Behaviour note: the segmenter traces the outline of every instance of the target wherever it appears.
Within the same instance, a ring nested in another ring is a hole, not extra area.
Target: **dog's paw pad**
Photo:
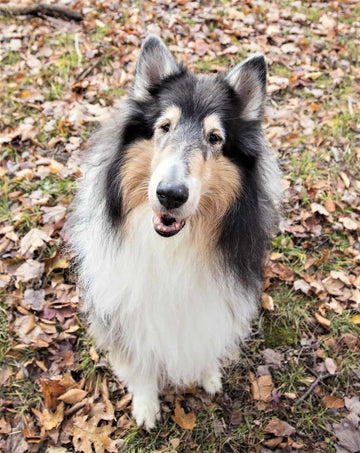
[[[218,372],[211,375],[209,375],[205,376],[202,380],[202,386],[206,392],[212,395],[213,395],[222,391],[222,387],[221,376]]]
[[[158,399],[155,400],[142,398],[135,399],[134,397],[132,414],[138,426],[139,427],[143,426],[145,430],[149,431],[154,428],[157,420],[159,420],[161,415],[160,410],[160,405]]]

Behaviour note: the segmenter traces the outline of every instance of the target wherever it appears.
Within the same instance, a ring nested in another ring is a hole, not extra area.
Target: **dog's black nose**
[[[165,208],[170,209],[174,209],[179,207],[187,201],[189,194],[188,188],[183,184],[171,184],[164,182],[160,182],[157,188],[157,196],[160,202]]]

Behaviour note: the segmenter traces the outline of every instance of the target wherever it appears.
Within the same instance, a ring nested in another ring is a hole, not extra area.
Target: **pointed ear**
[[[241,117],[245,120],[250,121],[257,120],[261,120],[263,116],[265,95],[266,95],[266,83],[267,65],[263,54],[255,54],[247,59],[230,71],[226,78],[228,82],[238,94],[242,102],[242,108]]]
[[[178,71],[178,66],[172,55],[160,38],[154,35],[150,35],[145,40],[142,45],[139,57],[136,65],[135,78],[133,89],[133,94],[137,99],[142,100],[148,99],[150,95],[148,91],[150,87],[159,83],[168,76]]]

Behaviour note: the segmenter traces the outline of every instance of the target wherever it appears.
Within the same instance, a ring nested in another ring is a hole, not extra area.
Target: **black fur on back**
[[[243,190],[228,211],[223,221],[218,246],[223,261],[223,265],[247,286],[259,289],[259,282],[263,276],[263,266],[274,210],[263,183],[263,179],[259,173],[259,156],[264,150],[263,134],[260,121],[245,121],[240,118],[243,107],[243,102],[221,74],[211,78],[197,77],[189,72],[183,67],[179,67],[179,71],[165,79],[159,84],[150,88],[151,100],[140,101],[129,98],[128,103],[131,112],[124,128],[116,158],[108,167],[106,192],[108,213],[113,226],[120,224],[122,219],[122,206],[120,188],[119,173],[127,147],[141,139],[150,139],[153,134],[154,123],[164,108],[174,104],[180,108],[182,113],[181,121],[188,121],[192,124],[201,124],[206,116],[216,112],[225,126],[226,136],[223,152],[240,170]]]

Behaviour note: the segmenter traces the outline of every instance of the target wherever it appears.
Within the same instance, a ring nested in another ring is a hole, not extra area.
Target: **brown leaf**
[[[279,445],[282,442],[283,438],[284,437],[275,437],[263,442],[262,443],[262,444],[272,449],[273,449]]]
[[[116,428],[109,425],[104,425],[97,428],[98,419],[91,418],[87,421],[87,415],[83,416],[78,416],[73,418],[73,422],[74,426],[73,431],[73,445],[76,451],[87,453],[93,453],[92,447],[94,447],[95,453],[102,453],[106,451],[112,453],[117,453],[118,451],[116,446],[116,442],[109,437]]]
[[[175,404],[175,410],[174,414],[172,418],[178,425],[184,429],[191,430],[196,426],[196,417],[194,413],[194,412],[185,413],[178,400],[177,400]]]
[[[45,403],[50,410],[53,411],[56,409],[58,403],[57,398],[60,395],[65,392],[66,388],[62,385],[59,380],[55,379],[40,379],[39,382],[41,391],[43,394]]]
[[[23,282],[27,282],[34,279],[39,279],[42,275],[44,271],[44,264],[34,260],[29,259],[24,263],[16,270],[15,275]]]
[[[329,328],[331,324],[331,322],[327,319],[322,316],[318,313],[315,313],[315,317],[318,322],[324,327]]]
[[[336,209],[335,203],[332,201],[334,200],[328,199],[324,204],[325,209],[330,213],[334,212]]]
[[[270,402],[272,398],[272,390],[274,386],[271,375],[262,375],[251,382],[251,388],[252,396],[254,400],[258,400],[266,402]]]
[[[125,409],[130,403],[132,399],[132,394],[130,393],[126,393],[116,404],[116,411],[121,411]]]
[[[20,254],[25,255],[29,253],[33,253],[36,249],[41,248],[45,243],[50,241],[51,238],[44,231],[37,228],[32,228],[21,240]]]
[[[70,389],[61,396],[58,398],[68,404],[75,404],[83,400],[87,394],[87,391],[86,391],[79,389]]]
[[[344,407],[345,406],[345,402],[340,398],[337,397],[333,395],[328,395],[323,398],[323,402],[326,408],[335,408],[339,409]]]
[[[262,307],[267,310],[272,311],[274,310],[274,305],[273,298],[269,295],[267,293],[263,293],[261,297]]]
[[[90,347],[89,354],[92,360],[96,363],[99,361],[99,356],[97,352],[96,351],[95,347],[93,345]]]
[[[276,436],[289,436],[296,432],[295,428],[290,425],[286,422],[275,417],[273,418],[272,418],[268,424],[264,429],[265,432],[273,434]]]
[[[10,434],[11,432],[11,427],[10,423],[5,420],[5,418],[0,418],[0,433],[3,434]]]
[[[49,412],[48,409],[44,409],[43,413],[35,409],[32,409],[35,414],[38,418],[41,425],[46,431],[52,430],[54,428],[58,427],[63,420],[64,416],[64,403],[60,403],[57,407],[56,411],[54,412]]]

